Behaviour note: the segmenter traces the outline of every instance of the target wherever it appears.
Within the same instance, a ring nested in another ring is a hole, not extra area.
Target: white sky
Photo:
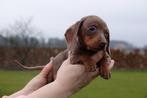
[[[124,40],[134,44],[134,45],[139,46],[147,45],[147,0],[0,0],[0,29],[1,29],[8,26],[9,24],[13,24],[15,20],[23,19],[27,19],[28,18],[33,17],[33,19],[32,24],[38,28],[43,31],[43,32],[42,36],[46,38],[52,37],[56,37],[63,38],[65,30],[72,24],[81,18],[81,17],[89,15],[95,15],[99,16],[107,23],[111,33],[111,39],[118,40]]]

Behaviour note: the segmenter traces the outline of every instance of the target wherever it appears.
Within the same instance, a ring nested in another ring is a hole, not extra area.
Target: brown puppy
[[[71,54],[70,62],[73,64],[81,64],[85,65],[86,69],[86,71],[95,71],[98,66],[99,68],[101,78],[102,77],[105,79],[109,79],[110,77],[110,72],[108,69],[108,63],[111,61],[109,47],[109,40],[110,42],[109,35],[109,31],[106,24],[103,20],[96,16],[89,16],[82,18],[82,19],[74,24],[69,28],[67,30],[65,34],[65,36],[67,44],[67,49],[64,51],[58,54],[53,60],[53,74],[49,76],[49,82],[53,80],[54,80],[57,71],[61,65],[63,61],[67,59],[69,50],[71,52],[70,56]],[[29,69],[33,69],[42,68],[40,67],[35,67],[29,68],[31,67],[26,67],[22,65],[25,68]]]
[[[81,20],[77,22],[68,29],[65,34],[66,39],[68,48],[71,52],[71,63],[74,64],[84,64],[89,71],[93,71],[97,68],[95,67],[100,67],[100,76],[101,76],[105,79],[109,79],[110,77],[110,73],[108,69],[107,63],[108,63],[111,61],[110,54],[109,44],[110,40],[109,36],[109,32],[108,28],[106,24],[103,20],[96,16],[88,16],[81,19]]]

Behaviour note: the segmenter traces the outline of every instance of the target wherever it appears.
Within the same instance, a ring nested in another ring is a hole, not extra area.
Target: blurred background
[[[14,0],[0,0],[0,65],[0,96],[7,94],[8,95],[20,89],[34,76],[39,72],[37,71],[27,71],[23,69],[14,62],[16,60],[27,66],[31,66],[44,65],[48,62],[51,56],[54,56],[66,48],[66,46],[64,38],[64,34],[67,28],[80,19],[85,16],[92,15],[96,15],[102,18],[107,24],[110,31],[111,42],[110,43],[112,57],[115,61],[114,69],[112,72],[112,78],[108,81],[98,78],[87,87],[82,90],[72,97],[75,98],[99,98],[97,97],[106,98],[118,98],[116,97],[125,98],[147,98],[147,10],[147,1],[145,0],[84,0],[73,0],[75,1],[67,0]]]

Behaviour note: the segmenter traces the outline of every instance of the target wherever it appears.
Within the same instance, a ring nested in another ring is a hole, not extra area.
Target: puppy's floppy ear
[[[77,22],[71,26],[66,30],[65,35],[66,43],[68,48],[72,45],[74,40],[76,39],[77,35],[77,34],[79,31],[81,25],[81,21],[79,21]]]
[[[110,34],[108,28],[105,35],[105,37],[107,41],[107,45],[106,50],[109,55],[111,55],[110,48]]]
[[[65,35],[66,42],[67,46],[69,46],[73,40],[74,31],[75,25],[75,24],[71,26],[66,30]]]

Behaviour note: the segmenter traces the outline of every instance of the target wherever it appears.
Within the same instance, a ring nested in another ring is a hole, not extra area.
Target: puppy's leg
[[[78,55],[72,54],[70,60],[71,64],[81,64],[85,66],[85,71],[91,72],[96,71],[96,66],[94,65],[96,65],[94,61],[93,62],[93,58],[92,60],[89,56],[83,55]]]
[[[109,65],[111,61],[111,59],[107,52],[106,52],[102,60],[98,63],[100,75],[102,78],[107,79],[111,78],[111,73],[109,67]]]
[[[84,60],[83,62],[85,66],[86,70],[86,71],[91,72],[97,71],[96,70],[96,63],[93,61],[94,60],[88,57],[86,57],[88,58],[84,57]],[[87,61],[89,62],[84,62],[85,61]]]

